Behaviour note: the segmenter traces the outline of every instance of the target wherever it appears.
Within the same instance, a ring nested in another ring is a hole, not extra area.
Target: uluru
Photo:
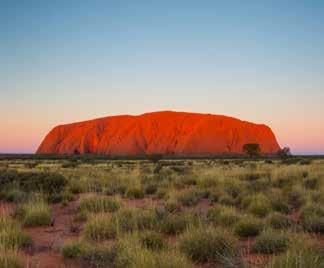
[[[223,154],[240,154],[244,144],[253,143],[259,143],[262,154],[275,154],[280,148],[272,129],[263,124],[257,124],[222,115],[205,114],[181,112],[164,111],[143,114],[135,116],[129,115],[110,116],[102,118],[81,122],[56,126],[49,132],[37,150],[37,154],[96,154],[116,156],[136,156],[154,154],[192,156],[199,156]]]

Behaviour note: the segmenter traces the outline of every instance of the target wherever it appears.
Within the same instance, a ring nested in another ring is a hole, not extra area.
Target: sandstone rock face
[[[179,155],[188,156],[193,155],[200,156],[218,154],[233,154],[242,153],[242,146],[247,143],[259,143],[263,154],[273,154],[280,148],[274,134],[268,126],[248,122],[220,115],[177,112],[166,111],[145,114],[137,116],[124,115],[108,117],[87,121],[58,126],[51,130],[37,150],[37,154],[102,154],[116,156],[133,156],[149,154]]]

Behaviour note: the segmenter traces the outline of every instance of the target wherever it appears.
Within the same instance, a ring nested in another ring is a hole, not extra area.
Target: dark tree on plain
[[[250,157],[255,157],[259,156],[261,151],[260,146],[259,144],[254,144],[250,143],[252,144],[244,144],[243,147],[243,152]]]
[[[151,155],[147,155],[147,159],[154,163],[158,163],[163,157],[163,155],[161,154],[149,154]]]
[[[289,147],[285,147],[281,149],[279,151],[278,149],[277,155],[282,158],[286,158],[291,156],[292,155]]]

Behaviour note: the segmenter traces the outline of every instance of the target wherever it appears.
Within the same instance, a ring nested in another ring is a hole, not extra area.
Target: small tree
[[[283,148],[278,150],[277,155],[282,158],[286,158],[292,155],[289,147],[285,147]]]
[[[260,155],[260,150],[261,152],[260,145],[258,144],[244,144],[243,147],[243,152],[250,157],[256,157]]]
[[[157,163],[163,158],[163,155],[161,154],[149,154],[151,155],[147,155],[147,159],[156,164]]]

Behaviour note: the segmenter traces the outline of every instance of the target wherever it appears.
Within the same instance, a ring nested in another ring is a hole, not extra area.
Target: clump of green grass
[[[0,267],[3,268],[23,268],[24,266],[19,255],[17,251],[13,250],[5,250],[0,248]]]
[[[70,258],[72,259],[81,257],[82,253],[82,246],[81,242],[77,241],[78,242],[71,242],[67,244],[65,244],[61,250],[61,252],[64,258]]]
[[[292,241],[291,241],[289,249],[284,253],[274,257],[267,266],[270,268],[275,268],[279,267],[290,268],[307,268],[320,267],[324,267],[324,258],[323,249],[317,244],[309,240],[306,236],[301,235],[301,237]]]
[[[292,207],[294,209],[298,209],[303,206],[306,202],[305,193],[305,191],[304,191],[298,187],[294,187],[291,191],[288,192],[288,205]]]
[[[234,227],[234,231],[238,236],[243,237],[255,236],[259,234],[262,230],[264,226],[263,226],[262,222],[258,219],[250,216],[244,216],[246,217],[242,217],[239,221]]]
[[[115,261],[117,254],[116,247],[112,245],[101,245],[85,244],[81,249],[81,258],[85,261],[91,265],[93,265],[96,267],[112,267]]]
[[[94,216],[93,216],[89,222],[87,222],[84,228],[84,235],[86,239],[94,241],[100,241],[112,239],[116,237],[117,233],[117,227],[115,223],[112,219],[112,216],[104,214],[98,214]]]
[[[253,246],[252,247],[252,252],[264,254],[270,254],[279,253],[283,252],[288,248],[289,242],[288,236],[281,233],[276,232],[269,230],[262,232],[257,238]]]
[[[177,200],[181,205],[189,207],[192,206],[197,205],[202,198],[203,197],[203,193],[202,192],[195,189],[189,189],[191,190],[187,190],[180,192],[177,196]]]
[[[164,233],[170,235],[174,235],[179,234],[185,231],[188,227],[189,226],[194,223],[194,219],[192,215],[188,214],[180,213],[182,214],[176,214],[172,215],[172,214],[163,219],[159,224],[159,230]]]
[[[224,266],[231,267],[237,267],[241,262],[239,255],[238,245],[236,240],[234,236],[224,230],[220,229],[208,228],[202,226],[198,228],[191,228],[186,231],[179,239],[179,248],[181,252],[182,252],[193,261],[199,263],[207,263],[207,262],[224,264]]]
[[[32,244],[31,238],[30,238],[27,234],[23,233],[19,225],[8,216],[4,215],[0,215],[0,248],[12,250],[21,248],[26,247]]]
[[[287,198],[280,192],[275,192],[277,193],[271,193],[270,195],[270,199],[271,205],[273,210],[281,213],[288,214],[290,211],[290,207],[289,207]]]
[[[107,240],[115,238],[117,234],[122,233],[131,232],[139,230],[152,230],[156,226],[157,222],[157,215],[155,209],[145,209],[129,208],[125,208],[120,210],[112,215],[102,214],[98,214],[91,219],[86,224],[84,230],[84,234],[87,239],[96,241]]]
[[[237,198],[241,192],[245,189],[245,183],[237,179],[229,179],[224,182],[224,189],[227,194],[234,198]]]
[[[207,218],[209,222],[214,224],[217,225],[219,224],[225,226],[231,226],[238,222],[240,218],[240,216],[235,207],[229,206],[222,206],[218,207],[210,208],[207,212]]]
[[[14,188],[4,192],[3,195],[3,199],[8,202],[20,203],[27,200],[27,193],[23,191],[18,188]]]
[[[318,178],[314,177],[310,178],[305,178],[303,182],[304,186],[306,189],[315,190],[319,188],[320,180]]]
[[[276,212],[272,214],[271,214],[268,219],[268,222],[271,227],[275,229],[284,229],[288,228],[292,226],[293,222],[290,218],[283,214]]]
[[[98,267],[111,267],[114,263],[117,254],[116,249],[114,246],[90,244],[83,242],[78,241],[76,242],[72,242],[68,244],[64,245],[61,251],[64,258],[77,259],[75,258],[81,259],[85,262],[93,266]]]
[[[145,195],[142,189],[138,187],[131,187],[127,189],[126,194],[125,194],[127,198],[132,199],[143,199]]]
[[[183,267],[190,268],[194,266],[185,256],[175,249],[171,250],[167,250],[153,251],[143,246],[139,240],[138,235],[128,235],[118,240],[117,245],[117,256],[113,267],[120,268],[150,268],[154,267],[165,268],[174,268]]]
[[[24,204],[19,205],[16,210],[16,216],[22,221],[23,225],[30,227],[39,226],[44,226],[49,225],[51,224],[52,214],[51,209],[48,205],[43,199],[39,198],[38,198],[34,200],[33,199]]]
[[[110,198],[99,196],[94,196],[96,195],[93,196],[85,197],[81,199],[79,207],[80,210],[84,210],[91,213],[96,213],[113,212],[117,211],[121,206],[121,205],[120,201],[116,198]]]
[[[68,186],[70,191],[74,194],[78,194],[86,192],[86,187],[85,187],[83,182],[79,179],[72,179],[70,180],[69,181]]]
[[[264,195],[265,194],[260,193],[258,194],[257,194],[245,197],[242,201],[242,205],[247,208],[247,210],[255,215],[260,217],[264,217],[270,213],[272,209],[270,200]]]
[[[151,250],[161,250],[167,247],[167,244],[164,238],[161,234],[154,231],[146,231],[139,234],[139,238],[142,245],[142,246]]]
[[[221,195],[220,194],[218,201],[221,204],[227,206],[235,206],[237,202],[237,200],[230,195],[226,193],[225,193]]]
[[[300,214],[300,219],[301,223],[305,229],[306,230],[311,232],[315,232],[324,233],[324,209],[322,206],[315,204],[309,204],[302,208]]]

